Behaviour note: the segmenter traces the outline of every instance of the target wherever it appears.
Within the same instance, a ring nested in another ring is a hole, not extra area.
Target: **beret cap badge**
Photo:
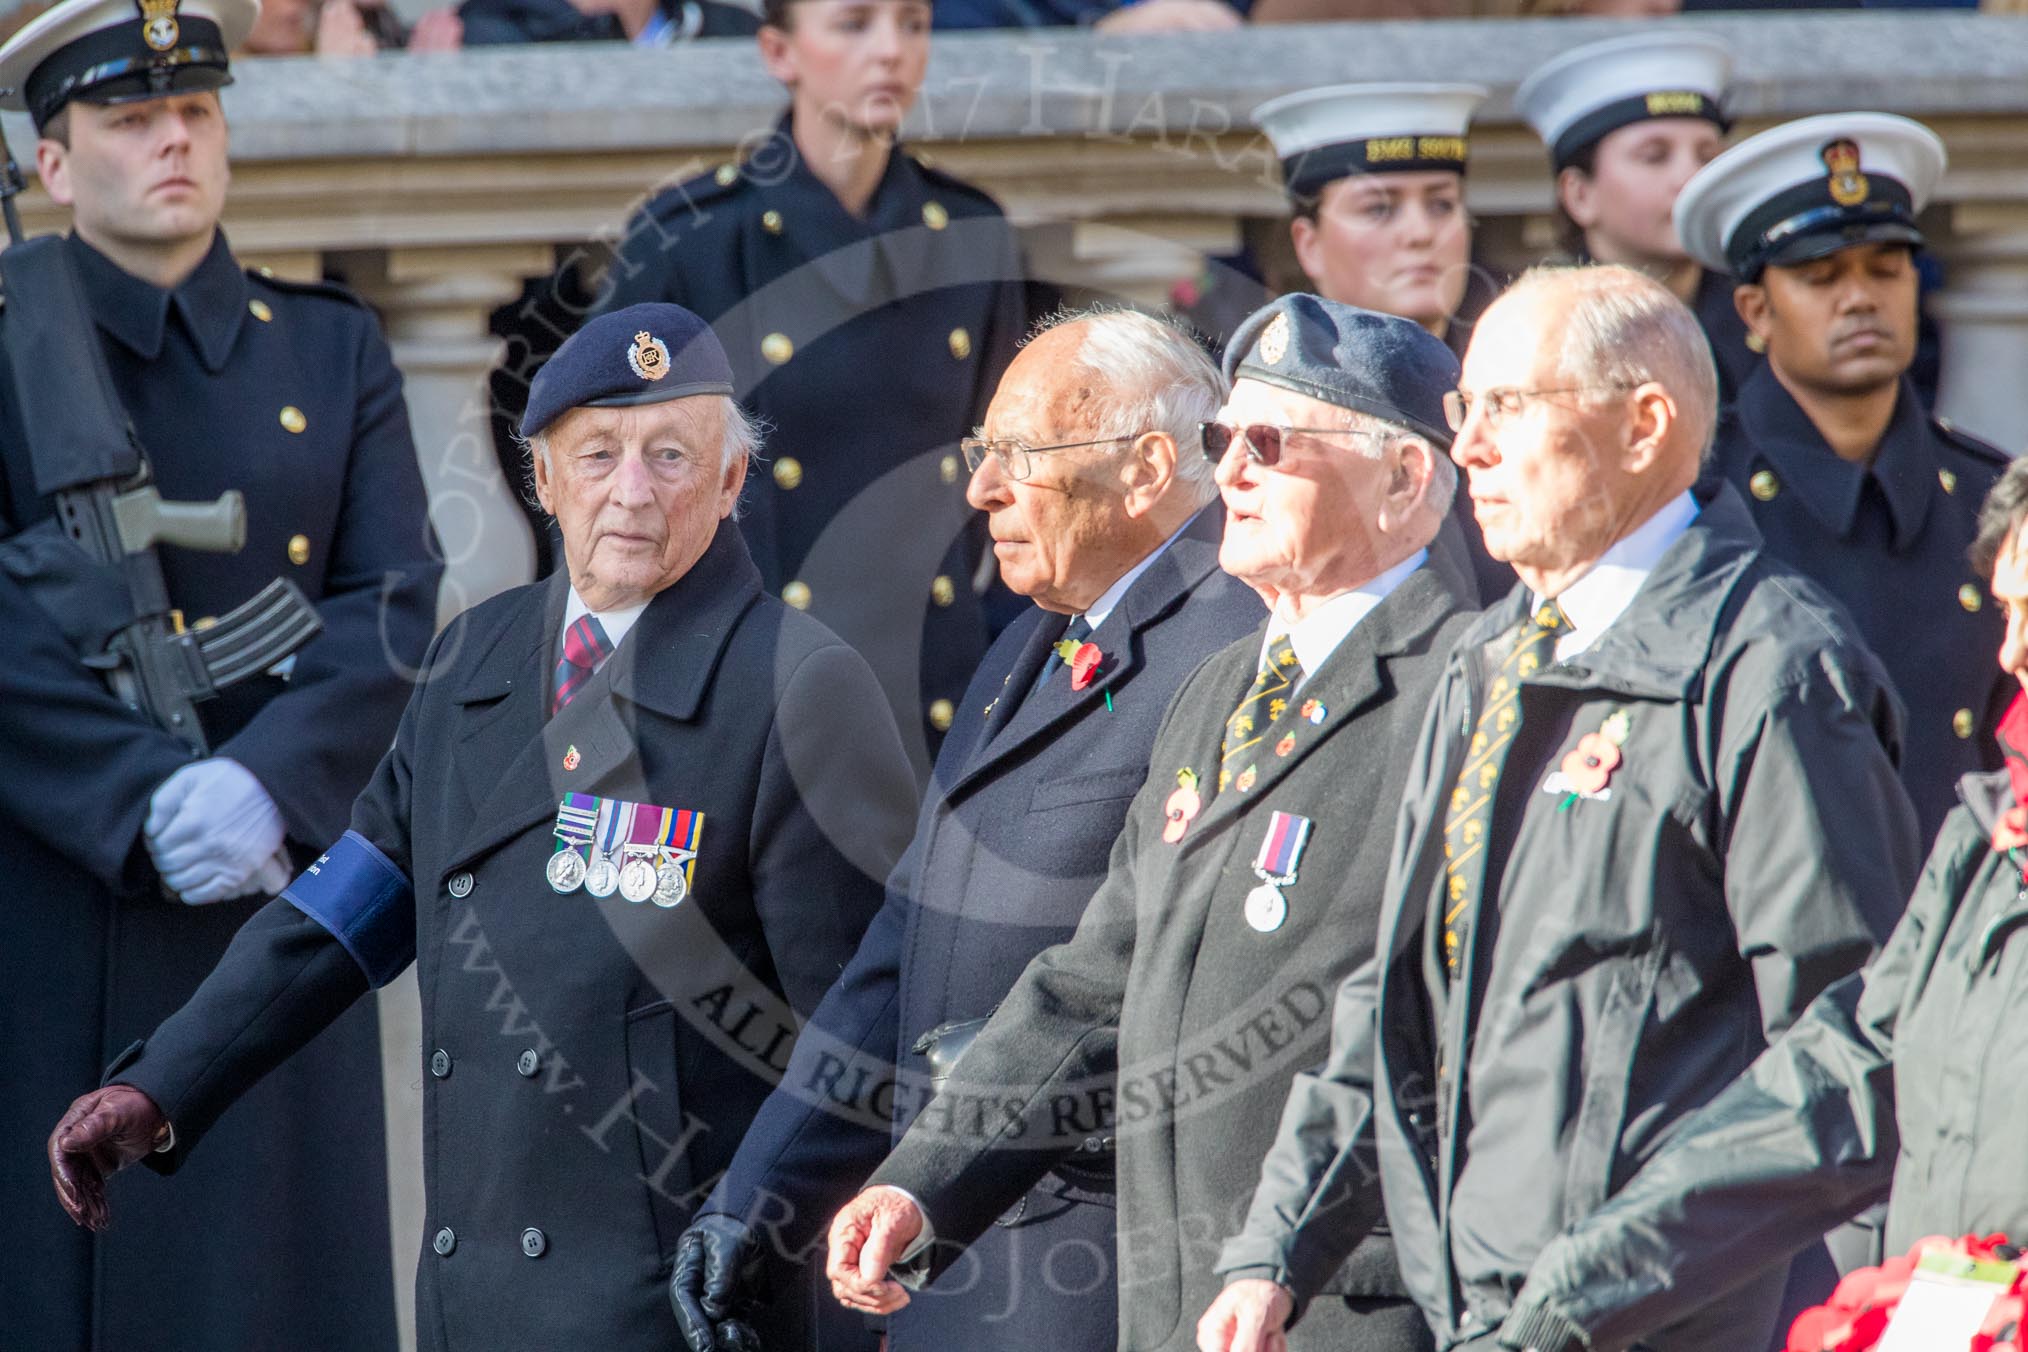
[[[1286,353],[1289,337],[1289,324],[1285,312],[1276,315],[1263,331],[1258,343],[1258,352],[1262,361],[1269,365],[1278,364]]]
[[[1833,202],[1844,207],[1853,207],[1865,202],[1869,196],[1869,185],[1866,176],[1859,172],[1860,152],[1857,142],[1848,138],[1839,138],[1826,143],[1818,153],[1830,175],[1828,189]]]
[[[175,47],[180,37],[180,28],[176,16],[179,0],[138,0],[138,6],[144,23],[143,37],[150,50],[165,52]]]
[[[671,366],[668,348],[662,340],[644,330],[635,334],[633,342],[627,353],[629,365],[635,374],[645,381],[658,381],[668,374]]]

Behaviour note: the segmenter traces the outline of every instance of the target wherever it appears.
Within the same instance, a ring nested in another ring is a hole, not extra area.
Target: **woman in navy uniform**
[[[418,1345],[436,1352],[585,1348],[606,1352],[667,1352],[681,1345],[666,1287],[677,1237],[787,1062],[800,1028],[856,947],[909,832],[914,784],[866,662],[812,620],[765,595],[730,512],[746,473],[752,432],[731,401],[731,369],[700,319],[670,305],[644,305],[595,320],[563,346],[530,391],[537,495],[560,524],[567,569],[464,612],[439,637],[391,747],[327,853],[248,923],[197,996],[113,1065],[107,1086],[80,1099],[49,1141],[60,1199],[83,1224],[106,1222],[99,1171],[145,1157],[160,1173],[204,1163],[257,1179],[270,1167],[265,1153],[220,1150],[235,1099],[342,1011],[414,963],[422,992],[426,1218],[417,1284]],[[780,1299],[762,1333],[769,1349],[819,1346],[799,1325],[810,1303]],[[122,1211],[159,1187],[136,1187]]]
[[[1917,348],[1920,231],[1915,220],[1945,167],[1943,143],[1921,124],[1880,113],[1850,113],[1801,119],[1763,132],[1720,156],[1693,178],[1678,200],[1675,217],[1685,246],[1705,267],[1728,269],[1742,281],[1737,298],[1742,318],[1767,347],[1767,361],[1741,386],[1735,406],[1719,424],[1709,470],[1742,488],[1768,549],[1822,584],[1844,605],[1887,670],[1908,712],[1900,767],[1928,843],[1956,802],[1962,775],[1999,768],[1994,731],[2016,683],[1989,664],[1966,662],[1963,654],[1995,651],[2004,627],[1968,561],[1980,503],[2007,463],[2005,454],[1927,414],[1908,372]]]
[[[1721,152],[1730,123],[1723,106],[1732,64],[1726,45],[1708,34],[1657,31],[1580,46],[1540,67],[1524,81],[1514,96],[1517,110],[1549,148],[1565,254],[1580,262],[1620,263],[1654,276],[1693,309],[1705,331],[1718,369],[1720,402],[1727,406],[1760,358],[1733,303],[1735,280],[1723,269],[1706,268],[1684,251],[1671,217],[1675,200],[1690,177]]]
[[[67,242],[115,391],[169,500],[245,495],[246,543],[234,554],[157,547],[170,605],[201,628],[281,576],[314,603],[323,630],[282,670],[254,676],[197,706],[211,753],[203,758],[114,697],[68,636],[76,608],[42,609],[12,574],[0,574],[0,870],[18,894],[0,917],[0,985],[17,1032],[0,1093],[0,1204],[10,1235],[0,1259],[0,1344],[26,1349],[213,1348],[269,1346],[278,1329],[316,1330],[319,1348],[383,1352],[395,1333],[377,1030],[370,1006],[341,1019],[307,1056],[248,1097],[210,1161],[135,1204],[118,1230],[93,1240],[51,1207],[37,1157],[50,1113],[196,989],[242,922],[337,830],[391,736],[434,625],[439,569],[400,382],[372,313],[341,289],[244,272],[217,226],[229,171],[217,88],[228,81],[225,56],[254,18],[253,0],[192,0],[149,21],[127,0],[71,0],[41,16],[0,49],[1,104],[33,116],[40,179],[75,219]],[[22,391],[0,373],[0,547],[17,561],[54,509],[35,479],[22,413]],[[13,305],[0,312],[0,348],[21,342]],[[229,1157],[259,1152],[259,1179],[229,1168]],[[49,379],[72,384],[89,373],[62,369]]]
[[[867,656],[889,697],[921,776],[990,637],[981,597],[982,529],[966,505],[958,441],[975,428],[1026,324],[1015,239],[999,208],[979,190],[928,167],[895,144],[898,126],[918,93],[929,51],[930,5],[924,0],[768,0],[759,41],[764,64],[791,92],[789,113],[740,160],[654,197],[631,223],[608,275],[604,310],[652,298],[680,303],[714,323],[732,360],[742,402],[768,425],[773,464],[748,487],[741,522],[768,591],[818,617]]]
[[[1278,97],[1255,109],[1253,116],[1280,157],[1284,187],[1292,212],[1291,239],[1298,261],[1317,294],[1343,304],[1413,320],[1462,357],[1475,318],[1499,289],[1471,259],[1472,228],[1463,200],[1469,121],[1488,92],[1479,85],[1368,83],[1324,87]],[[1479,597],[1491,601],[1513,586],[1513,571],[1486,555],[1467,494],[1458,493],[1452,509]]]

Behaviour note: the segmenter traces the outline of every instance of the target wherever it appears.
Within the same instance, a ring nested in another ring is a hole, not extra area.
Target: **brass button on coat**
[[[958,483],[960,463],[957,455],[947,455],[942,458],[940,466],[940,474],[944,483],[949,484]]]
[[[929,201],[922,208],[922,219],[930,229],[940,231],[949,224],[949,212],[939,202]]]
[[[783,230],[783,218],[779,212],[771,209],[765,212],[761,219],[762,226],[767,233],[774,235],[780,235]]]
[[[799,580],[793,580],[783,587],[782,598],[785,603],[798,610],[807,610],[812,601],[812,593],[808,585]]]
[[[955,584],[948,575],[938,575],[933,581],[931,589],[932,600],[938,607],[947,607],[953,604],[956,595]]]
[[[714,180],[720,186],[729,186],[739,177],[739,170],[736,164],[728,162],[720,165],[714,173]]]
[[[927,715],[929,723],[938,732],[947,732],[953,721],[954,709],[950,700],[938,699],[928,706]]]
[[[1979,589],[1973,585],[1968,583],[1961,586],[1958,590],[1957,596],[1959,603],[1964,610],[1970,613],[1977,613],[1982,607],[1982,598]]]
[[[803,468],[798,460],[793,457],[784,456],[775,462],[772,472],[775,483],[784,490],[793,490],[803,482],[804,474]]]
[[[948,338],[949,349],[954,359],[963,360],[968,358],[972,351],[972,338],[964,327],[952,329]]]
[[[1975,730],[1975,719],[1972,711],[1968,708],[1961,708],[1953,715],[1952,726],[1957,738],[1969,740]]]
[[[1749,490],[1755,498],[1764,502],[1771,501],[1778,495],[1780,488],[1779,480],[1770,470],[1760,470],[1753,474],[1749,481]]]
[[[784,334],[777,332],[765,335],[761,343],[761,354],[770,363],[776,365],[785,364],[793,356],[794,346],[791,340]]]
[[[311,556],[311,543],[307,536],[298,534],[291,537],[287,546],[288,557],[293,564],[300,566],[306,564]]]
[[[280,424],[288,431],[294,434],[301,434],[307,428],[307,419],[300,409],[293,405],[283,406],[279,414]]]
[[[1954,494],[1957,482],[1957,476],[1950,469],[1939,469],[1938,474],[1939,483],[1947,494]]]
[[[257,319],[263,322],[271,322],[273,318],[273,311],[264,301],[257,299],[251,299],[248,304],[249,312]]]

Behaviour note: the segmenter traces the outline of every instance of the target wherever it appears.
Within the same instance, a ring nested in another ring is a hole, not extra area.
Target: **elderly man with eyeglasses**
[[[1266,624],[1205,660],[1182,686],[1141,766],[1147,782],[1127,812],[1108,875],[1073,938],[1038,955],[1014,983],[943,1088],[830,1229],[832,1290],[851,1307],[884,1313],[908,1303],[904,1285],[959,1277],[980,1238],[1060,1160],[1077,1155],[1099,1112],[1111,1116],[1118,1175],[1119,1348],[1181,1352],[1218,1284],[1212,1259],[1244,1206],[1291,1080],[1327,1050],[1332,989],[1371,950],[1391,834],[1422,709],[1466,616],[1470,583],[1434,549],[1455,486],[1440,398],[1458,379],[1455,357],[1414,322],[1299,294],[1278,300],[1243,323],[1225,355],[1233,392],[1200,434],[1226,507],[1219,564],[1270,602]],[[1310,1347],[1412,1352],[1430,1345],[1383,1236],[1346,1264],[1307,1328]],[[1061,1345],[1029,1325],[1026,1346]]]
[[[1383,1221],[1439,1348],[1569,1347],[1570,1330],[1553,1309],[1509,1317],[1532,1260],[1560,1230],[1592,1213],[1830,983],[1860,966],[1892,927],[1919,860],[1914,814],[1894,770],[1899,714],[1883,672],[1826,593],[1763,552],[1743,502],[1728,484],[1692,494],[1716,416],[1716,372],[1696,317],[1660,284],[1624,268],[1604,266],[1529,273],[1480,319],[1446,412],[1489,552],[1514,565],[1521,583],[1467,631],[1448,662],[1412,758],[1376,956],[1339,988],[1329,1059],[1296,1081],[1244,1225],[1216,1262],[1229,1284],[1197,1328],[1204,1352],[1257,1352],[1299,1342],[1309,1319],[1283,1330]],[[1654,1352],[1728,1352],[1768,1346],[1785,1274],[1759,1275],[1643,1343]]]
[[[1140,313],[1114,311],[1061,317],[1024,345],[994,393],[980,436],[965,440],[969,503],[984,514],[1004,580],[1036,603],[995,642],[963,698],[939,756],[910,850],[889,882],[885,906],[822,1008],[740,1148],[726,1177],[680,1245],[672,1293],[692,1349],[709,1352],[736,1345],[735,1325],[770,1294],[746,1277],[757,1254],[808,1247],[930,1098],[935,1080],[1039,951],[1070,937],[1100,882],[1171,696],[1205,656],[1258,626],[1261,602],[1217,565],[1223,519],[1212,466],[1197,453],[1198,428],[1226,396],[1223,376],[1185,332]],[[1094,1148],[1039,1176],[954,1273],[887,1322],[890,1352],[1028,1352],[1044,1327],[1054,1352],[1111,1352],[1115,1344],[1113,1166],[1099,1107],[1084,1103],[1076,1114]]]

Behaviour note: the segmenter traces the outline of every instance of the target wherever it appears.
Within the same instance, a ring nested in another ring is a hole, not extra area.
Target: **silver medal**
[[[671,863],[663,865],[658,871],[656,888],[653,899],[656,905],[665,908],[677,907],[687,896],[688,886],[681,866]]]
[[[1248,893],[1244,908],[1245,919],[1256,932],[1269,933],[1279,928],[1285,921],[1288,911],[1286,900],[1277,886],[1272,883],[1264,883]]]
[[[600,898],[608,897],[618,890],[620,883],[620,869],[607,857],[601,855],[593,860],[586,872],[584,886],[589,893]]]
[[[583,859],[573,847],[554,852],[546,868],[546,876],[553,889],[560,894],[566,894],[575,890],[584,882],[586,875],[586,866]]]
[[[620,872],[619,889],[622,895],[628,902],[638,904],[647,901],[655,895],[658,884],[656,869],[647,859],[635,858],[626,863]]]

